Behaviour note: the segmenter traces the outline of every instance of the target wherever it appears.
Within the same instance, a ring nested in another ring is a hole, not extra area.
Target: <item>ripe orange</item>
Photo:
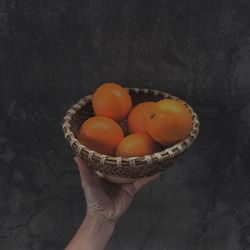
[[[156,102],[144,102],[137,105],[133,108],[129,114],[127,123],[128,131],[131,133],[147,133],[146,126],[146,120],[150,113],[150,109],[153,105]]]
[[[159,145],[155,142],[153,141],[149,135],[141,133],[134,133],[136,134],[131,134],[127,136],[121,141],[116,150],[116,156],[124,157],[143,156],[152,154],[158,151],[160,151]]]
[[[132,101],[130,96],[128,92],[122,87],[119,85],[115,83],[105,83],[100,86],[100,87],[96,89],[95,93],[93,95],[92,102],[94,111],[96,115],[108,117],[116,121],[119,121],[125,118],[131,109],[132,105]]]
[[[100,116],[95,116],[86,120],[81,126],[78,135],[78,139],[80,143],[84,145],[88,148],[97,152],[103,154],[114,156],[117,145],[119,144],[124,137],[123,131],[117,122],[113,121],[112,119]]]
[[[192,117],[191,113],[185,105],[181,102],[177,100],[171,99],[164,99],[154,104],[151,110],[151,113],[147,120],[147,131],[152,138],[159,143],[163,145],[171,145],[176,143],[184,139],[191,132],[192,128]]]

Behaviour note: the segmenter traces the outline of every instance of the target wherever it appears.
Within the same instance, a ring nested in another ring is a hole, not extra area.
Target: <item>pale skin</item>
[[[82,187],[85,195],[87,206],[87,211],[84,219],[78,230],[66,247],[65,250],[103,250],[108,242],[114,231],[116,224],[121,216],[122,216],[130,205],[136,193],[143,187],[156,179],[160,176],[160,172],[149,177],[144,177],[137,180],[132,183],[119,185],[117,184],[112,184],[100,178],[90,170],[81,158],[75,157],[74,159],[78,167],[80,174]]]

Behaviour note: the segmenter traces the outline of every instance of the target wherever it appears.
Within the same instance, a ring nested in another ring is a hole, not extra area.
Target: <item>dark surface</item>
[[[91,93],[101,82],[114,81],[126,86],[158,88],[176,95],[190,103],[200,116],[201,130],[199,138],[193,147],[181,157],[175,167],[170,169],[157,181],[140,192],[127,213],[120,221],[107,249],[114,250],[134,249],[169,250],[250,250],[250,173],[249,164],[250,130],[250,2],[246,0],[224,1],[174,1],[170,0],[148,1],[88,1],[82,0],[74,1],[0,0],[1,81],[0,86],[1,115],[0,124],[0,250],[19,250],[62,249],[70,239],[82,220],[85,211],[78,173],[72,158],[72,152],[64,140],[61,128],[61,120],[67,108],[83,96]]]

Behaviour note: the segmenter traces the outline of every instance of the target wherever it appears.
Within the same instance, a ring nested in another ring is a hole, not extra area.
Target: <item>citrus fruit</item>
[[[176,143],[182,140],[189,135],[192,129],[192,117],[191,113],[185,105],[180,101],[173,99],[164,99],[155,103],[152,107],[151,112],[147,120],[147,131],[150,136],[157,142],[163,145],[171,145]]]
[[[119,124],[113,120],[109,118],[100,116],[95,116],[86,120],[81,126],[78,134],[78,138],[79,142],[88,148],[102,154],[113,156],[115,152],[117,146],[121,141],[124,137],[123,131]]]
[[[132,101],[130,96],[128,92],[122,87],[119,85],[115,83],[105,83],[100,86],[100,87],[96,89],[95,93],[93,94],[92,103],[95,114],[99,116],[103,116],[108,117],[116,121],[119,121],[125,118],[131,109],[132,105]]]
[[[149,115],[150,109],[154,103],[155,102],[144,102],[137,105],[133,108],[129,114],[127,123],[128,131],[131,133],[147,133],[146,128],[146,120]]]
[[[149,135],[142,133],[135,133],[127,136],[121,141],[116,150],[116,156],[123,157],[143,156],[152,154],[158,151],[160,151],[159,145],[155,142],[152,139]]]

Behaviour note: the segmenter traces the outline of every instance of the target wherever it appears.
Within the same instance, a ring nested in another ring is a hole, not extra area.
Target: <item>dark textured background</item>
[[[120,221],[107,249],[118,250],[250,250],[250,171],[249,167],[250,119],[250,0],[221,1],[215,0],[204,1],[142,0],[133,1],[115,0],[44,1],[40,0],[0,0],[0,51],[1,71],[0,94],[1,109],[0,132],[0,249],[7,250],[50,250],[63,249],[81,222],[84,212],[83,194],[80,185],[79,177],[72,158],[72,152],[64,140],[60,125],[66,109],[84,95],[89,94],[102,82],[114,81],[127,86],[158,88],[176,95],[190,103],[200,116],[201,130],[199,138],[193,147],[170,169],[157,181],[140,192],[126,214]]]

